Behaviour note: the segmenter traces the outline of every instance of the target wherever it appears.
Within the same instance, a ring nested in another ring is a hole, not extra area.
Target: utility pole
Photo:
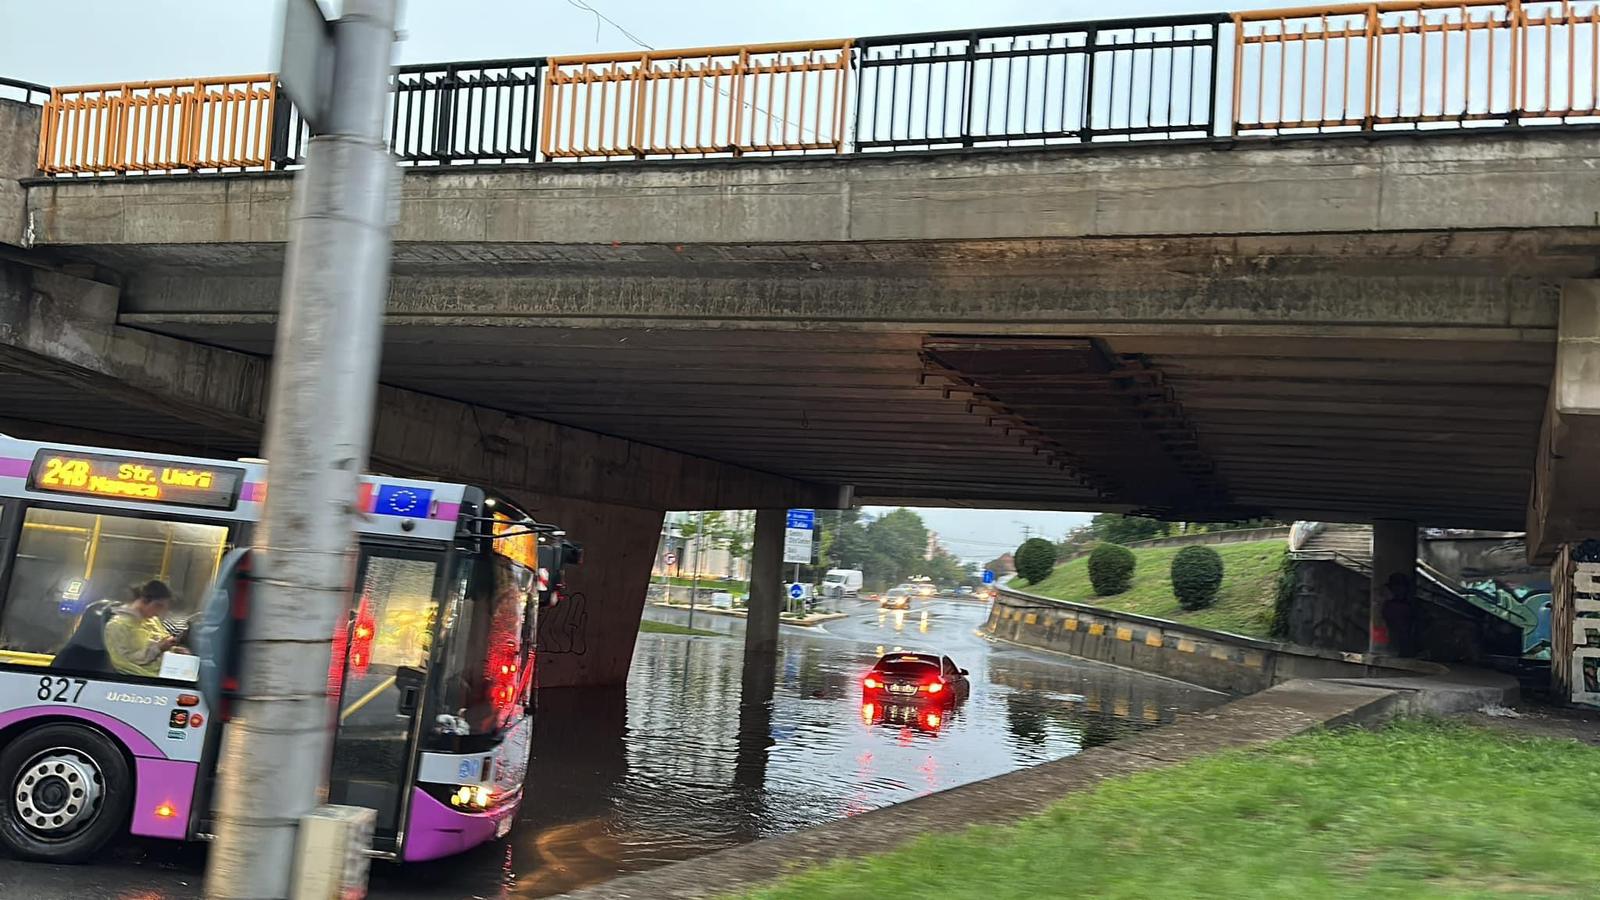
[[[1022,527],[1024,537],[1024,541],[1031,540],[1033,528],[1030,524],[1018,520],[1014,520],[1014,523]]]
[[[691,592],[689,602],[688,628],[692,629],[694,624],[694,617],[700,570],[702,561],[704,533],[704,511],[698,511],[697,516],[697,521],[695,537],[695,557],[692,578]]]
[[[398,0],[344,0],[342,17],[327,26],[314,6],[302,3],[294,12],[313,15],[315,40],[299,48],[315,57],[324,75],[300,79],[296,102],[318,133],[308,143],[306,168],[296,176],[264,443],[271,479],[262,520],[251,541],[255,583],[243,647],[239,695],[224,737],[217,792],[216,838],[209,855],[204,893],[211,898],[288,898],[300,819],[325,799],[335,706],[328,699],[332,635],[344,625],[353,570],[358,479],[368,459],[390,256],[391,194],[397,170],[382,141]]]

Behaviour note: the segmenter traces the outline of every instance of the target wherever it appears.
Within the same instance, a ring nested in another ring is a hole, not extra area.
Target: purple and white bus
[[[247,550],[251,528],[259,518],[268,480],[266,465],[29,442],[0,436],[0,844],[19,857],[58,861],[83,861],[120,832],[177,840],[205,839],[211,827],[211,794],[236,657],[237,620],[248,615]],[[579,562],[581,551],[503,500],[467,485],[371,476],[362,480],[359,558],[350,621],[336,636],[329,685],[339,705],[328,802],[370,807],[378,813],[374,855],[413,862],[457,853],[506,833],[521,800],[532,726],[537,612],[554,598],[561,563]],[[116,671],[104,643],[104,624],[129,598],[132,586],[153,579],[167,583],[174,596],[164,625],[194,652],[167,651],[156,677]],[[211,589],[226,568],[231,588]]]

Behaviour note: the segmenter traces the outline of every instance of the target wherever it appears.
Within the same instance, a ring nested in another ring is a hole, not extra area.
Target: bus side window
[[[198,609],[229,542],[227,526],[166,521],[100,513],[30,507],[24,511],[5,588],[6,603],[0,614],[0,649],[11,652],[12,660],[47,666],[78,630],[86,612],[94,605],[122,606],[129,600],[132,586],[155,578],[167,582],[174,595],[166,623],[180,630],[182,621]]]

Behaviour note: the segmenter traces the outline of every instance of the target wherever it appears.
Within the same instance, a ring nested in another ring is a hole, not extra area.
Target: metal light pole
[[[325,109],[316,110],[318,134],[308,144],[306,167],[296,178],[264,444],[272,481],[252,547],[257,580],[243,646],[241,691],[224,738],[217,793],[216,840],[210,851],[205,892],[211,898],[287,898],[289,894],[299,820],[325,799],[334,710],[328,696],[332,636],[346,614],[354,557],[355,501],[370,442],[390,255],[391,193],[396,169],[382,141],[398,0],[343,0],[343,15],[328,31]]]
[[[700,568],[703,554],[704,522],[704,512],[700,510],[697,514],[697,521],[695,539],[695,557],[691,591],[689,601],[688,628],[693,629]]]

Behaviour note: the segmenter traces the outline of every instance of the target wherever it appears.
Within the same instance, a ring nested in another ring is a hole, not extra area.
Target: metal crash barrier
[[[1152,17],[804,42],[417,65],[398,67],[386,126],[391,150],[404,165],[458,165],[1042,146],[1307,134],[1561,125],[1600,122],[1600,0],[1415,0],[1200,15]],[[51,176],[257,171],[298,166],[309,131],[270,74],[238,77],[53,88],[44,104],[38,169]]]

